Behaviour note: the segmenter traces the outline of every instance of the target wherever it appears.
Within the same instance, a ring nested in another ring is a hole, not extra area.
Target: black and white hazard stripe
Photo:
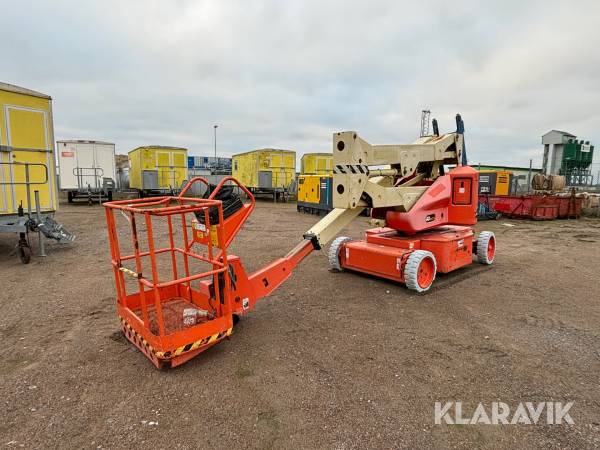
[[[360,165],[335,165],[334,170],[333,169],[334,174],[369,174],[369,169],[367,165],[358,164]]]

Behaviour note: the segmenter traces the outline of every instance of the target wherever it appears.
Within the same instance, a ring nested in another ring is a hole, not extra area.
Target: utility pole
[[[532,159],[530,159],[529,165],[529,169],[528,173],[527,182],[528,188],[527,193],[529,194],[531,191],[532,172]]]
[[[215,164],[216,166],[217,156],[217,131],[218,125],[214,125],[214,150]]]

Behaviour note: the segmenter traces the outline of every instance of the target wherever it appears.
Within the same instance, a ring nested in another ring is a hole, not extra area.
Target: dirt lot
[[[476,227],[496,232],[499,247],[496,262],[491,268],[476,265],[436,280],[434,289],[426,295],[416,295],[393,283],[356,274],[328,272],[326,252],[313,253],[281,288],[262,302],[237,325],[233,336],[183,366],[169,371],[159,371],[119,334],[103,210],[99,206],[63,205],[57,218],[79,236],[71,247],[48,244],[48,258],[34,257],[27,267],[18,262],[12,236],[0,235],[0,337],[1,414],[0,445],[12,448],[335,448],[587,448],[600,447],[600,269],[600,220],[541,222],[516,221],[483,222]],[[261,203],[232,248],[250,270],[286,253],[318,218],[297,213],[293,204]],[[519,402],[574,401],[570,413],[576,425],[544,426],[434,425],[434,402],[461,400],[470,412],[480,402],[502,401],[515,408]],[[358,238],[368,224],[361,217],[344,233]]]

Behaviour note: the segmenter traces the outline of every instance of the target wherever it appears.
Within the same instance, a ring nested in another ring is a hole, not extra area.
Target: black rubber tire
[[[23,264],[29,264],[31,257],[32,251],[31,253],[31,248],[28,246],[23,245],[19,245],[18,249],[19,257],[19,258]]]
[[[113,200],[113,191],[111,190],[109,190],[107,195],[108,201],[108,202],[112,202]]]
[[[70,191],[67,192],[67,197],[68,203],[73,203],[73,193]]]

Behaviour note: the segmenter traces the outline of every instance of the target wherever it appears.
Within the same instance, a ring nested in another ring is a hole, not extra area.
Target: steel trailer
[[[113,193],[116,189],[115,148],[114,143],[88,140],[63,140],[57,142],[57,157],[59,169],[59,177],[60,191],[67,191],[68,202],[71,203],[78,199],[84,199],[90,203],[96,200],[100,203],[104,200],[112,201]]]
[[[163,195],[167,193],[173,194],[178,192],[188,178],[187,173],[187,149],[178,147],[152,145],[137,148],[129,152],[129,187],[138,191],[141,198],[153,195]]]
[[[238,154],[232,156],[232,176],[239,180],[255,195],[271,196],[275,201],[281,198],[286,199],[291,193],[295,192],[296,153],[292,150],[272,149],[265,148]]]
[[[0,232],[18,234],[17,246],[19,259],[25,264],[29,264],[32,254],[29,233],[34,232],[38,233],[39,256],[46,256],[43,236],[56,240],[61,244],[72,243],[76,236],[69,232],[60,224],[54,220],[54,211],[42,211],[40,196],[40,190],[49,183],[48,175],[49,171],[45,164],[38,163],[0,162],[0,170],[10,166],[11,173],[22,168],[24,173],[24,181],[0,182],[2,188],[9,187],[13,188],[24,187],[26,192],[26,203],[24,208],[22,203],[18,206],[16,214],[0,215]],[[32,168],[42,169],[44,173],[44,179],[31,180]]]
[[[16,233],[18,237],[17,246],[19,257],[23,263],[29,263],[32,254],[29,236],[30,231],[38,232],[41,256],[45,256],[44,242],[42,235],[63,242],[71,242],[75,238],[53,219],[54,214],[58,207],[55,170],[53,136],[52,105],[50,96],[28,89],[0,82],[0,232]]]

